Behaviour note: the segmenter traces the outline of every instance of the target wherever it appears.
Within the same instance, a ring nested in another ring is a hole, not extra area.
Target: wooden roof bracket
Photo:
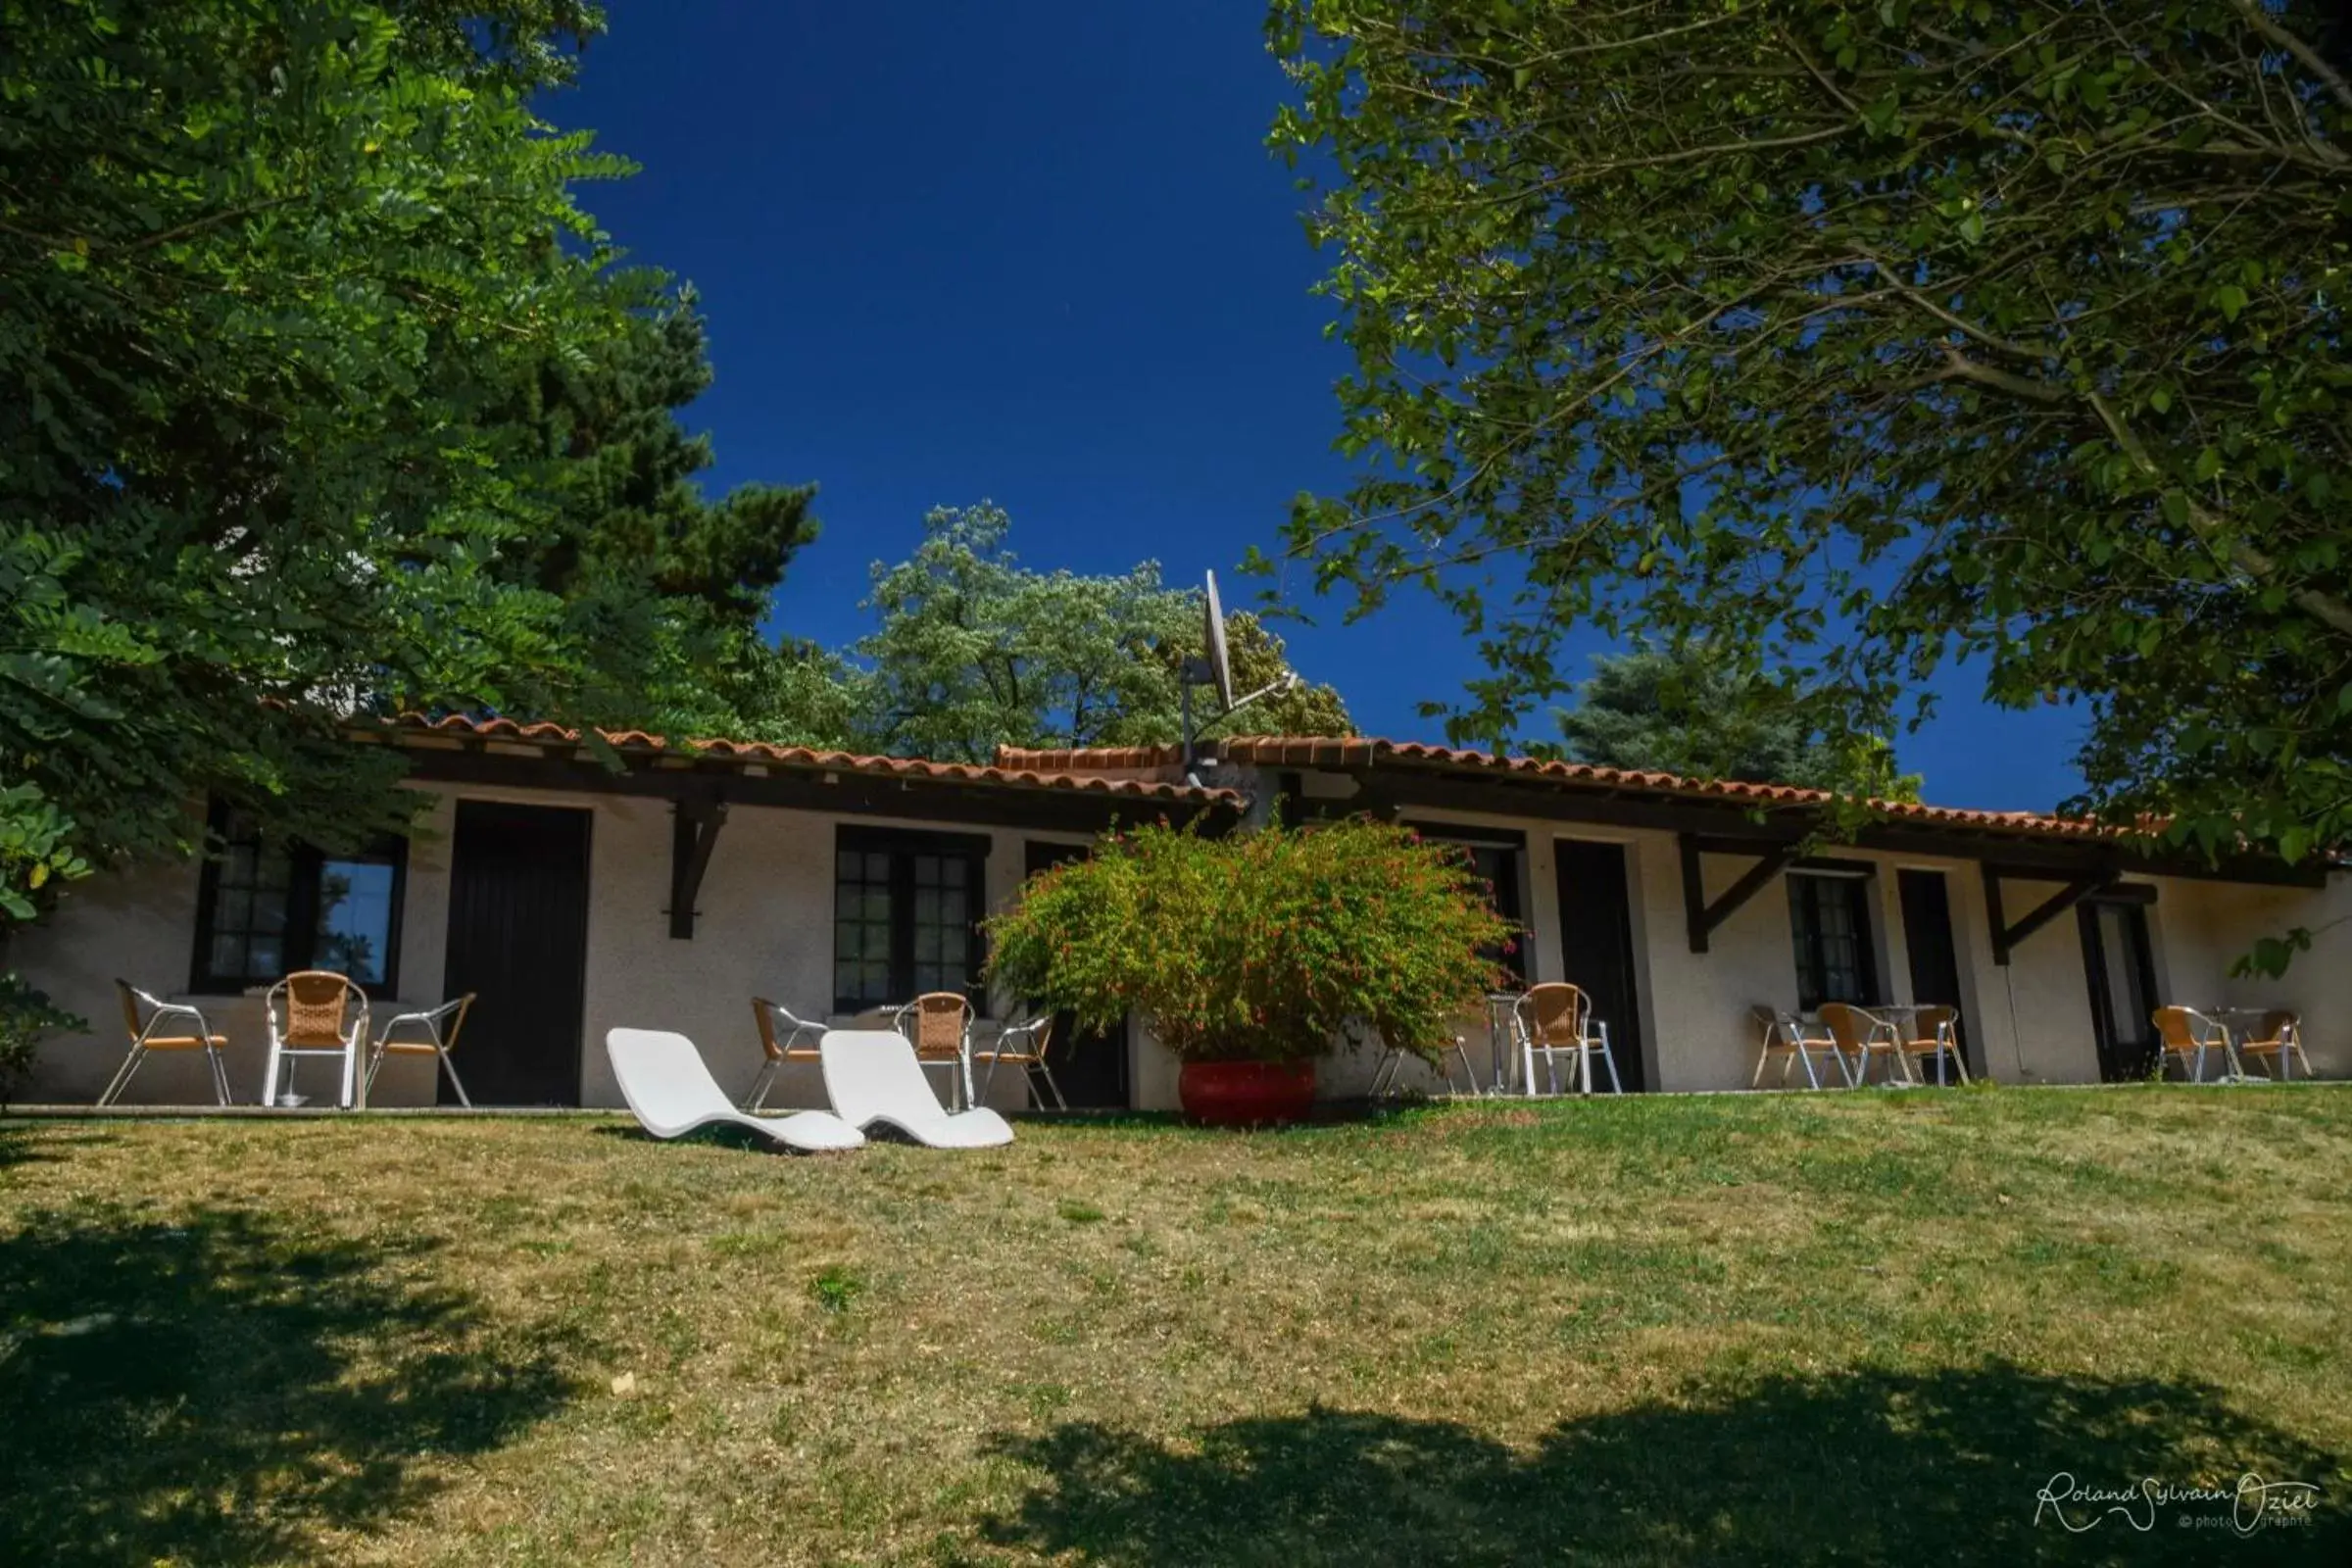
[[[2006,920],[2000,884],[2002,876],[2017,874],[1986,860],[1981,864],[1994,964],[2006,967],[2017,945],[2085,898],[2115,886],[2118,874],[2111,870],[2100,870],[2077,876],[2013,922]]]
[[[1742,844],[1737,849],[1705,841],[1695,832],[1679,832],[1678,837],[1690,951],[1698,955],[1709,951],[1710,933],[1785,870],[1796,856],[1795,844],[1768,843],[1751,848]],[[1708,852],[1755,854],[1756,862],[1710,904],[1705,898],[1701,856]]]
[[[726,804],[715,789],[703,789],[683,792],[674,803],[671,886],[668,910],[669,936],[677,940],[692,940],[694,933],[696,903],[718,834],[726,819]]]

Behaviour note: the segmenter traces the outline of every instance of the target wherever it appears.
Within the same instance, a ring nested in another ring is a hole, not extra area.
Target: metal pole
[[[1189,777],[1194,772],[1196,759],[1192,694],[1193,684],[1189,667],[1180,672],[1182,747],[1183,772]]]

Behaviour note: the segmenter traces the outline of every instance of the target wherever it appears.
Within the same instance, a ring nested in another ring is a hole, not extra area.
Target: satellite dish
[[[1209,678],[1218,694],[1222,710],[1229,710],[1235,707],[1234,689],[1226,637],[1225,620],[1213,568],[1205,573],[1204,631],[1204,649]]]

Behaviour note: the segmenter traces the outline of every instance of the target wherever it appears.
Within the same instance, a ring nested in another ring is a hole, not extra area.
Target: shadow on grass
[[[422,1503],[437,1488],[423,1464],[494,1449],[566,1403],[571,1391],[548,1345],[503,1345],[468,1295],[413,1278],[425,1250],[305,1236],[298,1221],[234,1209],[204,1209],[175,1224],[47,1214],[0,1245],[0,1562],[71,1565],[326,1560],[318,1531],[365,1531]]]
[[[991,1543],[1103,1564],[1490,1564],[1570,1560],[1649,1564],[1813,1562],[2345,1562],[2352,1530],[2336,1457],[2228,1408],[2212,1388],[2058,1378],[1998,1366],[1917,1376],[1871,1374],[1764,1381],[1738,1394],[1644,1405],[1566,1424],[1523,1455],[1460,1424],[1317,1409],[1299,1417],[1237,1419],[1181,1447],[1096,1424],[1068,1424],[1040,1437],[999,1437],[991,1448],[1044,1474],[1013,1513],[985,1523]],[[2064,1471],[2087,1488],[2235,1483],[2246,1472],[2321,1485],[2325,1500],[2308,1522],[2236,1534],[2228,1502],[2163,1506],[2146,1532],[2089,1503],[2066,1507],[2079,1535],[2037,1508],[2037,1494]]]
[[[19,1121],[0,1121],[0,1169],[25,1163],[55,1163],[70,1157],[66,1151],[92,1146],[104,1146],[115,1142],[110,1136],[87,1132],[65,1132],[52,1125],[35,1126],[32,1122]]]

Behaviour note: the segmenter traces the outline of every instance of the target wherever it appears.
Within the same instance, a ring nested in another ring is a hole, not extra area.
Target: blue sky
[[[1266,124],[1286,86],[1248,0],[1170,6],[1030,0],[1004,4],[617,3],[574,88],[547,110],[644,166],[633,181],[589,189],[586,203],[635,260],[665,268],[696,284],[710,322],[716,385],[688,415],[716,444],[712,483],[817,481],[824,537],[793,562],[773,624],[835,645],[858,635],[869,562],[906,555],[929,507],[993,499],[1012,514],[1014,549],[1032,565],[1107,572],[1155,557],[1174,582],[1231,570],[1251,543],[1270,548],[1294,493],[1343,488],[1349,469],[1331,450],[1345,351],[1321,336],[1330,309],[1308,292],[1324,264],[1302,237],[1293,177],[1262,146]],[[1302,671],[1340,686],[1365,730],[1401,739],[1443,739],[1415,705],[1456,696],[1477,661],[1448,615],[1415,597],[1348,628],[1334,604],[1306,605],[1317,625],[1281,627]],[[1989,710],[1954,680],[1932,727],[1899,743],[1905,767],[1926,773],[1929,799],[1952,805],[2044,809],[2075,786],[2073,715]]]

